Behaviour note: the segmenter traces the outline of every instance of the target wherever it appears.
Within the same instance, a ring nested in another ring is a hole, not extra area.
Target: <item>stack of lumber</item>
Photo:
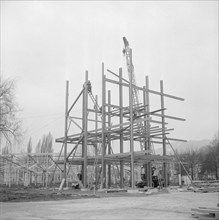
[[[191,209],[192,213],[192,216],[199,219],[200,220],[209,220],[213,219],[214,220],[218,220],[219,218],[219,209],[218,207],[212,208],[202,207],[198,207],[200,208],[193,208]]]
[[[211,181],[193,181],[193,186],[192,190],[195,192],[201,192],[205,193],[210,192],[219,192],[219,181],[217,180],[213,180]]]
[[[98,192],[112,193],[116,193],[115,192],[117,193],[122,192],[127,192],[128,190],[127,189],[119,188],[113,188],[109,189],[98,189]]]
[[[204,193],[213,192],[219,192],[219,188],[215,187],[202,187],[204,188],[199,188],[193,191],[196,192],[200,192]]]

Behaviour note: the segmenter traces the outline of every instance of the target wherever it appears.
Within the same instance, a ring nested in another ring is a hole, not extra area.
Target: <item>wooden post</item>
[[[111,114],[110,116],[111,109],[111,105],[110,107],[111,103],[111,94],[109,89],[108,94],[108,124],[109,128],[111,125]],[[108,186],[110,189],[111,185],[111,165],[108,165]],[[108,154],[111,154],[111,138],[109,133],[108,136]],[[109,129],[110,131],[110,128]]]
[[[97,110],[99,109],[96,109],[95,116],[95,124],[96,136],[95,151],[95,155],[97,158],[98,154],[98,146],[97,137],[98,121],[98,114]],[[99,186],[98,185],[98,164],[96,161],[95,168],[95,187]],[[96,101],[98,104],[98,97],[96,94],[95,99],[96,97]]]
[[[101,162],[102,166],[101,181],[101,188],[105,188],[106,184],[105,179],[106,181],[106,167],[104,159],[104,157],[106,153],[106,149],[105,142],[106,141],[105,136],[106,118],[105,112],[106,96],[106,84],[104,72],[104,65],[102,62],[102,155]]]
[[[179,186],[182,186],[182,182],[181,173],[181,164],[180,163],[178,164],[179,168],[179,175],[178,173],[179,181]]]
[[[22,175],[23,173],[22,177],[23,181],[23,185],[25,186],[25,171],[23,169]]]
[[[46,156],[46,187],[48,187],[48,153]],[[67,185],[67,180],[66,183]]]
[[[25,185],[28,186],[29,184],[29,173],[28,169],[29,163],[29,156],[27,156],[27,160],[26,169],[26,180],[24,181],[26,181]]]
[[[64,174],[63,172],[64,176],[65,183],[64,185],[68,184],[66,183],[67,179],[67,143],[68,127],[68,116],[69,118],[68,111],[68,104],[69,88],[69,82],[67,79],[66,84],[66,96],[65,111],[65,136],[64,151]]]
[[[134,190],[135,186],[134,171],[134,147],[133,130],[133,90],[132,79],[132,75],[133,73],[130,74],[129,91],[129,102],[130,118],[130,144],[131,160],[131,186]],[[130,59],[131,59],[130,63],[132,64],[132,51],[130,48]]]
[[[161,111],[162,119],[162,134],[163,150],[163,156],[167,155],[166,154],[166,144],[165,129],[165,123],[164,110]],[[164,177],[164,186],[167,187],[168,181],[167,168],[167,164],[165,163],[163,163]],[[164,97],[163,93],[164,95],[163,88],[163,82],[161,79],[160,84],[161,100],[161,109],[164,109]]]
[[[145,135],[144,142],[144,150],[148,150],[149,146],[148,145],[148,130],[147,121],[144,121],[144,126],[145,130],[144,131]],[[143,169],[144,170],[143,177],[144,182],[146,177],[147,182],[147,186],[149,186],[149,181],[148,177],[149,178],[147,169],[148,165],[146,164],[144,164]],[[143,103],[145,107],[144,106],[145,113],[149,114],[148,113],[148,109],[146,105],[147,105],[147,100],[146,93],[147,92],[143,91]],[[148,115],[145,115],[144,117],[145,119],[148,118]],[[142,88],[146,90],[146,87],[144,87]]]
[[[123,127],[122,125],[123,121],[123,94],[122,77],[122,68],[120,68],[119,71],[119,99],[120,115],[119,119],[120,123],[120,129],[124,128]],[[124,186],[124,162],[122,161],[120,161],[120,188],[123,188]],[[120,132],[120,153],[123,153],[123,132]]]
[[[11,154],[11,161],[9,163],[9,188],[11,188],[11,183],[12,169],[12,163],[13,157]]]
[[[16,185],[20,184],[19,183],[19,169],[17,169],[15,170],[16,178]]]
[[[83,176],[82,181],[85,188],[87,187],[87,137],[88,115],[87,108],[88,110],[88,71],[86,71],[85,74],[85,80],[83,96],[83,131],[84,135],[83,142],[82,156],[84,159],[82,171],[83,171],[82,176]]]
[[[146,91],[145,98],[146,110],[148,121],[146,123],[146,134],[147,132],[146,148],[149,150],[151,150],[151,146],[150,131],[150,123],[149,118],[150,118],[149,114],[150,110],[150,105],[149,88],[149,78],[147,75],[145,79],[146,87],[145,85]],[[148,162],[146,167],[145,168],[145,172],[147,175],[147,186],[152,186],[152,177],[151,162]]]

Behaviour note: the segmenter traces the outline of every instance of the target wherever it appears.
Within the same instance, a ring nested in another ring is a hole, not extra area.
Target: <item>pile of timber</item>
[[[200,187],[212,186],[213,188],[213,186],[218,187],[219,185],[219,180],[198,180],[194,181],[193,179],[193,184]]]
[[[213,180],[209,181],[193,181],[193,186],[195,186],[191,189],[195,192],[200,192],[204,193],[213,192],[219,192],[219,181],[217,180]]]
[[[106,188],[105,193],[109,193],[122,192],[126,192],[129,190],[125,189],[119,188],[116,188],[112,189],[107,189]]]
[[[219,207],[214,208],[200,207],[198,208],[193,208],[191,209],[192,213],[192,216],[199,219],[200,220],[218,220],[219,218]]]

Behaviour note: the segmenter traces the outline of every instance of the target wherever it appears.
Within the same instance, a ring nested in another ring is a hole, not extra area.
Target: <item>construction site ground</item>
[[[200,191],[190,190],[186,187],[181,188],[175,187],[171,187],[160,189],[146,189],[139,192],[138,190],[129,190],[125,192],[121,190],[95,191],[84,191],[72,189],[66,189],[61,192],[59,192],[58,188],[48,188],[14,187],[10,188],[6,187],[0,187],[0,220],[17,220],[60,219],[193,219],[191,212],[191,208],[206,207],[212,207],[216,208],[219,201],[219,195],[218,191]]]

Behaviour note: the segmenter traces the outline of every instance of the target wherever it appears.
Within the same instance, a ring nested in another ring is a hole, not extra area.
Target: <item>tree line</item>
[[[181,162],[184,164],[182,165],[181,163],[180,168],[176,165],[177,170],[181,169],[181,175],[187,175],[186,171],[189,172],[189,176],[190,174],[192,180],[196,180],[219,179],[219,142],[218,135],[215,135],[215,136],[209,145],[203,147],[199,149],[190,149],[183,152],[177,152]]]

